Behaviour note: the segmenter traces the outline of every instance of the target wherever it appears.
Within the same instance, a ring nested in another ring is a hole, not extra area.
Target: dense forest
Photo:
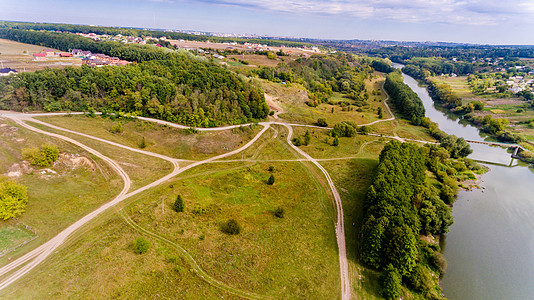
[[[384,88],[390,96],[390,101],[402,115],[416,125],[420,125],[423,117],[425,116],[425,110],[422,102],[415,92],[412,91],[403,81],[401,73],[397,71],[387,74]]]
[[[7,22],[0,22],[0,28],[20,29],[24,30],[47,31],[56,31],[76,33],[94,33],[102,35],[116,35],[120,34],[124,36],[144,37],[149,36],[157,38],[164,37],[175,40],[182,39],[192,41],[230,42],[265,44],[271,46],[278,46],[283,45],[291,47],[314,46],[308,43],[299,42],[288,40],[278,40],[272,39],[220,37],[204,35],[198,35],[176,32],[168,31],[148,30],[132,28],[123,28],[81,25],[42,23]]]
[[[246,79],[235,74],[224,67],[186,52],[167,51],[151,46],[124,45],[116,42],[97,42],[71,34],[0,29],[0,37],[67,50],[74,48],[79,48],[139,62],[138,64],[97,68],[86,67],[76,68],[69,67],[63,70],[54,70],[50,69],[29,73],[21,73],[16,76],[2,77],[0,81],[0,108],[16,110],[42,110],[49,111],[68,110],[81,111],[91,108],[99,110],[119,111],[145,116],[149,116],[192,126],[209,127],[225,124],[238,124],[265,118],[269,111],[264,99],[263,93]]]
[[[441,165],[448,159],[448,151],[439,147],[420,147],[414,144],[392,141],[385,146],[380,155],[377,173],[374,181],[368,192],[364,205],[365,213],[363,231],[362,259],[368,266],[382,271],[381,279],[383,296],[390,300],[401,297],[401,286],[403,285],[429,299],[442,298],[434,274],[443,274],[445,267],[445,262],[440,253],[438,245],[421,240],[419,235],[436,235],[445,233],[453,222],[450,207],[439,197],[439,191],[430,184],[425,173],[427,164]]]
[[[285,82],[293,82],[301,84],[308,90],[308,95],[311,100],[308,104],[314,106],[324,102],[335,92],[343,93],[346,98],[358,101],[365,101],[370,96],[366,94],[364,81],[372,70],[369,66],[360,59],[350,54],[337,54],[339,55],[320,56],[309,58],[300,58],[288,63],[281,63],[276,67],[264,67],[254,72],[261,78],[272,81]]]

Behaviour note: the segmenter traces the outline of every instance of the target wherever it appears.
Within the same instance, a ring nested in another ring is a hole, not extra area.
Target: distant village
[[[34,61],[45,61],[49,58],[53,57],[68,58],[73,57],[82,58],[82,64],[87,65],[93,67],[98,67],[110,65],[115,66],[122,65],[126,65],[130,63],[129,61],[123,60],[117,57],[111,57],[107,55],[103,54],[94,54],[89,51],[84,51],[80,49],[72,49],[71,52],[56,52],[52,49],[44,49],[42,52],[33,54]]]

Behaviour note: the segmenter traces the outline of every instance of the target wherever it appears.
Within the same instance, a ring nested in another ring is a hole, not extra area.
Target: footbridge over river
[[[466,140],[468,139],[464,140],[469,143],[480,144],[482,144],[492,146],[496,146],[515,149],[512,155],[510,156],[513,158],[518,158],[517,154],[520,148],[523,151],[531,152],[531,151],[517,144],[513,144],[496,142],[477,141],[473,140]]]

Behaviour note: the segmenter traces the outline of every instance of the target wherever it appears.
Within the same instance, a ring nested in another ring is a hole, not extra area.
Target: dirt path
[[[266,93],[265,92],[264,96],[267,104],[271,110],[275,111],[274,115],[273,116],[275,119],[280,120],[279,116],[278,115],[282,113],[285,113],[285,111],[275,100],[279,99]]]
[[[326,178],[334,198],[334,203],[336,207],[337,216],[337,220],[335,224],[336,237],[337,241],[339,258],[342,299],[347,300],[351,299],[351,291],[348,267],[348,262],[346,252],[346,246],[344,224],[344,217],[341,198],[328,172],[313,158],[305,152],[292,144],[291,139],[293,133],[293,129],[290,125],[285,125],[289,132],[287,137],[287,141],[292,148],[298,153],[314,164],[322,171]]]

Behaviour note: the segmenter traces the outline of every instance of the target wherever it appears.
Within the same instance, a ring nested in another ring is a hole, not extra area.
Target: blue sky
[[[463,42],[490,44],[525,44],[534,45],[534,0],[268,0],[113,0],[57,1],[43,0],[0,0],[0,19],[10,20],[120,26],[148,27],[223,32],[266,34],[284,36],[341,39],[366,39]]]

